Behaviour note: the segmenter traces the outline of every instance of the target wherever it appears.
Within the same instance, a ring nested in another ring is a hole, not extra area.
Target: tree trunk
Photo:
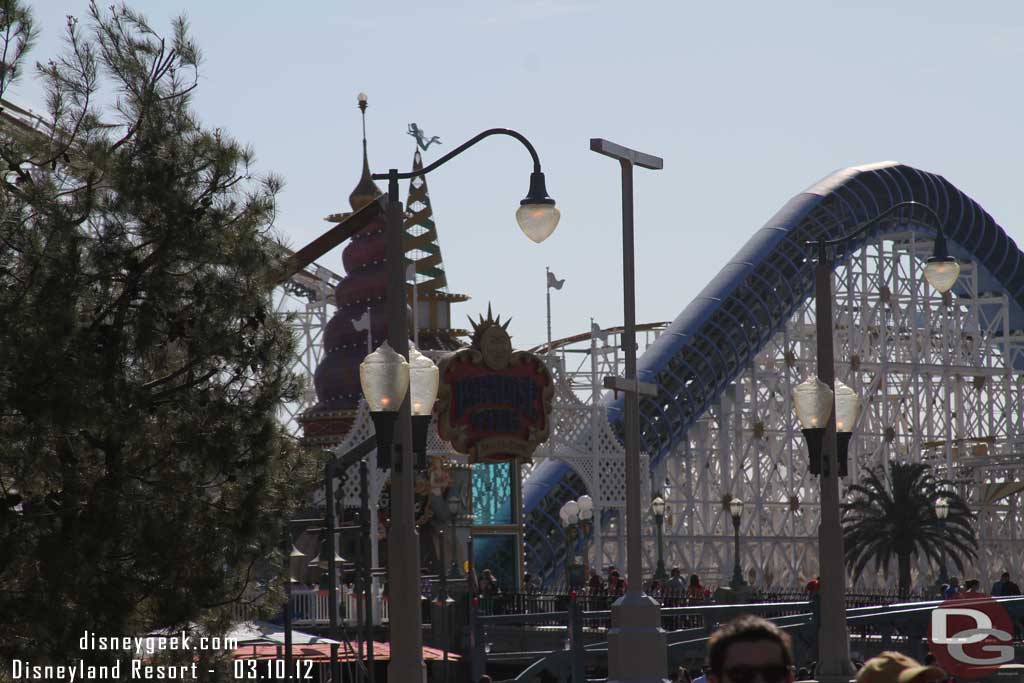
[[[904,598],[908,596],[911,580],[911,559],[910,554],[901,552],[897,554],[898,562],[898,588],[899,596]]]

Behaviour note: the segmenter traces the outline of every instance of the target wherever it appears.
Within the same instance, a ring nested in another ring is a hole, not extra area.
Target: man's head
[[[977,579],[970,579],[965,581],[964,586],[965,591],[976,591],[980,585],[980,581]]]
[[[1004,571],[1001,576],[1001,581],[1004,582],[1009,582],[1010,578],[1010,574],[1009,573]]]
[[[675,578],[676,577],[681,577],[681,570],[679,567],[675,567],[671,569],[671,577]]]
[[[791,638],[773,623],[759,617],[746,615],[738,618],[724,625],[710,637],[708,647],[708,658],[711,671],[708,676],[710,683],[793,683],[792,661]]]

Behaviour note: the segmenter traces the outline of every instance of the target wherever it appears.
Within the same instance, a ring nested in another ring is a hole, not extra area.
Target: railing
[[[565,611],[570,596],[557,593],[501,593],[496,595],[482,595],[477,598],[478,613],[483,616],[522,614],[536,614]],[[758,603],[807,603],[809,599],[806,592],[792,590],[754,591],[743,596],[731,595],[728,603],[741,602],[745,604]],[[888,605],[907,602],[913,602],[929,599],[916,594],[901,598],[894,592],[873,593],[847,593],[846,598],[846,608],[851,608]],[[711,597],[693,597],[686,591],[656,591],[653,596],[660,602],[663,608],[690,607],[719,604]],[[578,593],[575,598],[583,612],[598,612],[610,610],[612,603],[620,597],[621,593],[584,591]]]
[[[330,623],[330,604],[329,591],[325,589],[314,589],[302,586],[292,587],[291,599],[292,619],[293,625],[325,625]],[[339,619],[347,626],[356,625],[360,613],[359,596],[354,590],[346,586],[341,588],[338,593],[339,609]],[[389,612],[387,599],[378,591],[374,596],[371,606],[373,610],[373,624],[378,625],[389,622]]]

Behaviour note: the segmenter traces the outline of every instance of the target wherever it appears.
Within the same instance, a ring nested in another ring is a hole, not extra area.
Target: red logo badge
[[[1014,660],[1013,635],[1013,621],[1005,608],[987,595],[979,595],[948,599],[932,611],[929,623],[928,642],[938,664],[949,673],[961,679],[978,679],[987,677],[995,673],[1001,666]]]

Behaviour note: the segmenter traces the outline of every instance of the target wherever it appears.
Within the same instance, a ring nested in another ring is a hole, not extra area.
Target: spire
[[[407,256],[415,265],[417,274],[425,276],[418,284],[419,292],[446,291],[447,281],[438,240],[438,236],[425,176],[417,175],[410,181],[408,198],[406,204],[408,211],[404,226],[406,234],[404,243]],[[423,167],[420,149],[425,149],[435,142],[440,144],[440,139],[435,136],[429,140],[416,124],[409,124],[408,133],[417,139],[417,145],[413,160],[413,173],[420,171]]]
[[[381,195],[382,192],[372,179],[368,163],[367,145],[365,127],[365,113],[367,106],[367,97],[365,93],[360,93],[358,97],[358,104],[362,117],[362,129],[363,165],[362,174],[359,182],[349,197],[350,205],[354,212],[359,210]]]

